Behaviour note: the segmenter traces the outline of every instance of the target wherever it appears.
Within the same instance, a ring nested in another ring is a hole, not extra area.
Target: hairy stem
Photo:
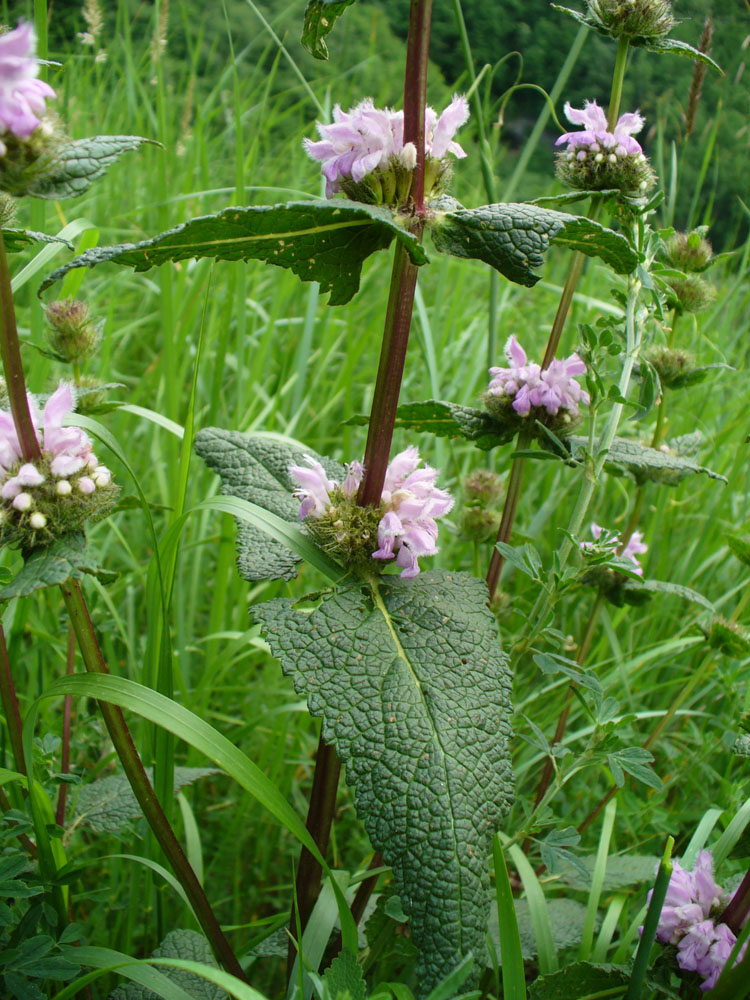
[[[64,699],[61,761],[60,770],[61,774],[68,774],[70,770],[70,750],[72,707],[72,696],[68,695]],[[66,662],[66,675],[72,675],[75,667],[76,643],[75,633],[72,627],[68,630],[68,642]],[[64,781],[59,788],[56,812],[56,821],[59,826],[64,826],[68,786]]]
[[[0,231],[0,316],[2,323],[2,335],[0,339],[0,350],[6,383],[6,389],[23,459],[29,463],[41,460],[41,451],[30,412],[20,351],[8,262],[4,240]]]
[[[170,863],[218,960],[226,970],[243,982],[247,982],[247,978],[223,932],[201,885],[166,817],[143,766],[120,708],[105,702],[98,703],[114,746],[134,794],[156,839]],[[86,670],[96,674],[107,674],[108,670],[78,581],[68,580],[60,586]]]

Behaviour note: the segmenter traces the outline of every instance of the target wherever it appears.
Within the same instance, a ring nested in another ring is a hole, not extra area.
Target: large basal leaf
[[[270,438],[215,428],[205,428],[197,433],[194,444],[195,451],[221,478],[223,492],[251,502],[294,524],[299,525],[299,501],[292,496],[293,484],[288,471],[291,464],[301,463],[303,455],[308,454],[320,461],[330,476],[341,481],[345,472],[340,465],[307,449],[297,449]],[[258,528],[237,519],[238,571],[243,578],[253,582],[271,579],[290,579],[296,575],[300,558],[280,542],[270,538]]]
[[[143,271],[170,261],[205,257],[231,261],[255,259],[290,269],[303,280],[319,282],[323,293],[330,292],[330,305],[347,303],[358,291],[363,261],[376,251],[387,249],[394,237],[404,245],[413,263],[420,266],[427,261],[425,251],[415,236],[406,231],[389,209],[340,200],[310,200],[276,205],[227,208],[217,214],[199,217],[140,243],[92,248],[56,270],[42,282],[42,291],[74,268],[95,266],[108,260]]]
[[[546,901],[546,907],[550,922],[554,947],[559,951],[576,945],[580,942],[585,920],[586,906],[577,900],[564,898],[553,898]],[[534,924],[527,899],[516,899],[514,905],[524,961],[532,961],[538,953]],[[501,957],[501,951],[497,910],[496,905],[491,907],[488,932],[495,945],[497,955]]]
[[[613,442],[606,460],[605,466],[609,472],[630,477],[640,485],[646,482],[656,482],[668,485],[676,485],[688,476],[701,473],[726,484],[725,477],[695,462],[687,456],[673,454],[646,446],[634,440],[617,437]],[[588,438],[573,436],[567,439],[572,459],[582,461],[588,448]]]
[[[654,856],[634,854],[613,855],[607,858],[602,888],[608,892],[632,887],[642,883],[653,884],[660,858]],[[589,892],[596,864],[595,855],[578,857],[578,861],[589,873],[588,878],[583,878],[582,873],[572,866],[567,870],[561,871],[561,879],[572,888]]]
[[[68,249],[73,250],[73,244],[61,237],[22,229],[7,228],[2,230],[2,235],[6,250],[9,253],[19,252],[27,247],[36,243],[63,243]]]
[[[501,423],[485,411],[450,402],[435,400],[429,400],[418,402],[401,404],[397,411],[395,426],[419,432],[431,433],[439,437],[462,437],[473,442],[482,450],[488,450],[506,443],[514,438],[516,431]],[[360,415],[346,421],[347,424],[368,424],[369,417]]]
[[[438,251],[462,258],[479,259],[492,266],[510,280],[526,286],[533,286],[540,278],[532,272],[543,263],[544,254],[552,243],[557,243],[591,256],[598,256],[617,273],[626,274],[634,270],[639,262],[638,255],[626,238],[589,219],[533,205],[519,203],[493,204],[466,210],[454,199],[445,197],[431,204],[435,214],[429,225],[432,238]]]
[[[331,31],[335,22],[348,6],[356,0],[309,0],[305,11],[303,31],[301,39],[302,43],[315,58],[323,60],[328,60],[328,49],[324,39]]]
[[[529,1000],[584,1000],[601,1000],[606,997],[610,1000],[621,1000],[625,995],[630,979],[628,971],[623,966],[607,965],[597,965],[586,962],[580,962],[567,966],[557,972],[539,978],[531,984],[529,991]]]
[[[36,197],[53,200],[60,200],[81,195],[124,153],[136,149],[146,143],[156,144],[151,140],[136,136],[118,135],[114,136],[96,136],[70,142],[61,148],[53,160],[39,177],[28,189],[28,193]]]
[[[272,650],[300,693],[306,694],[311,714],[323,717],[323,737],[335,745],[354,791],[357,808],[373,843],[393,869],[395,886],[411,924],[412,938],[420,949],[418,979],[422,996],[453,970],[462,955],[483,956],[489,905],[487,860],[492,838],[511,802],[513,777],[509,755],[511,681],[505,656],[500,651],[496,623],[488,608],[485,583],[468,575],[434,571],[409,581],[389,576],[370,583],[351,583],[325,595],[315,609],[279,599],[252,608]]]
[[[124,774],[115,774],[97,780],[81,787],[75,799],[72,815],[72,819],[76,826],[83,825],[98,833],[120,833],[142,816],[142,811]],[[174,789],[175,793],[199,779],[217,773],[215,768],[176,767],[174,773]],[[146,768],[149,780],[153,780],[152,768]]]
[[[179,929],[168,933],[162,942],[153,952],[152,958],[175,958],[195,961],[214,968],[219,968],[206,938],[195,930]],[[167,968],[162,969],[166,977],[196,1000],[229,1000],[228,994],[221,988],[199,976],[183,969]],[[143,986],[132,982],[118,987],[109,994],[108,1000],[161,1000],[160,995]]]
[[[34,550],[26,559],[22,568],[10,582],[0,589],[0,600],[26,596],[37,590],[60,584],[71,578],[78,579],[84,574],[94,575],[104,582],[111,582],[118,575],[114,572],[103,569],[95,558],[86,549],[86,539],[82,533],[70,533],[57,539],[48,546]]]

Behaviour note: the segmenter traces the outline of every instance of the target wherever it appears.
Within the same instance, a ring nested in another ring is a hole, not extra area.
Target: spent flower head
[[[345,113],[338,104],[333,111],[333,124],[317,124],[320,141],[304,140],[305,149],[310,157],[321,162],[322,173],[326,179],[326,194],[329,198],[341,191],[355,201],[396,206],[405,205],[409,200],[416,161],[416,148],[412,142],[404,143],[404,112],[375,107],[372,99],[367,98]],[[453,138],[457,130],[469,117],[468,103],[463,96],[456,95],[440,116],[430,106],[425,109],[425,195],[435,196],[445,190],[450,176],[448,153],[457,158],[466,157],[465,151]]]
[[[101,336],[102,323],[94,323],[90,318],[88,305],[80,300],[64,299],[51,302],[45,307],[45,313],[49,326],[48,337],[51,348],[60,359],[66,362],[73,363],[89,358],[96,352]]]
[[[638,111],[620,115],[612,131],[609,130],[606,113],[596,102],[586,100],[583,109],[575,109],[567,101],[564,107],[565,115],[572,124],[583,126],[581,130],[565,133],[556,140],[557,147],[567,142],[566,149],[557,154],[556,169],[561,180],[573,187],[588,190],[601,190],[616,189],[632,197],[645,195],[653,186],[657,178],[634,135],[642,131],[645,121]]]
[[[438,525],[435,520],[451,511],[454,500],[447,492],[436,487],[437,470],[428,467],[420,468],[421,460],[417,448],[410,447],[394,457],[387,469],[380,505],[376,507],[359,507],[355,500],[364,475],[364,466],[358,462],[351,462],[342,483],[330,477],[318,460],[304,455],[305,465],[290,465],[290,475],[297,485],[295,496],[301,501],[300,518],[316,542],[349,564],[372,568],[372,560],[395,560],[403,578],[415,577],[420,571],[418,557],[433,555],[437,552]]]
[[[665,249],[668,259],[677,267],[686,272],[702,272],[708,267],[712,260],[713,254],[712,246],[706,237],[708,227],[702,226],[689,232],[675,232],[666,240]]]
[[[64,426],[65,418],[73,411],[74,403],[71,385],[62,383],[47,401],[41,413],[33,396],[28,395],[29,409],[42,453],[41,462],[25,462],[12,416],[9,411],[0,411],[0,541],[6,544],[20,544],[24,550],[45,545],[66,532],[81,530],[88,521],[100,519],[108,513],[119,491],[113,483],[109,469],[99,463],[87,434],[76,426]]]
[[[55,91],[45,82],[38,79],[39,65],[35,55],[36,37],[33,26],[28,22],[21,22],[18,27],[0,36],[0,137],[9,133],[21,140],[26,140],[41,124],[40,115],[45,111],[45,99],[55,97]],[[6,144],[0,139],[0,157],[7,153]]]

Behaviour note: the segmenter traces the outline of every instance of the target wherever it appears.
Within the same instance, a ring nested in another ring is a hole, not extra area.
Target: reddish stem
[[[64,700],[63,717],[61,764],[61,774],[66,775],[70,772],[70,751],[72,704],[72,698],[69,694]],[[68,786],[64,781],[59,788],[56,812],[56,822],[58,826],[64,827]],[[68,643],[66,663],[66,675],[70,675],[74,672],[76,648],[75,633],[71,626],[68,633]]]

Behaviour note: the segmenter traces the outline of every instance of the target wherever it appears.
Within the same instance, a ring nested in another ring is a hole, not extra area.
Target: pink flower
[[[320,141],[304,139],[305,149],[311,158],[321,161],[323,174],[326,179],[326,196],[330,197],[342,189],[342,182],[349,180],[359,183],[368,174],[380,168],[387,169],[393,161],[408,169],[414,169],[416,153],[411,143],[403,144],[404,112],[375,108],[371,98],[367,98],[345,113],[338,104],[333,109],[333,123],[328,125],[317,124]],[[454,96],[451,103],[440,116],[429,106],[425,112],[425,152],[427,157],[442,159],[449,152],[458,158],[467,156],[459,144],[452,140],[457,130],[468,118],[468,103],[463,96]]]
[[[20,139],[27,139],[40,124],[39,115],[45,110],[45,98],[55,97],[55,91],[45,82],[38,79],[38,63],[35,57],[36,36],[32,24],[22,21],[17,28],[0,36],[0,134],[8,131]],[[4,155],[6,151],[4,144],[0,143],[0,155]]]
[[[640,145],[632,136],[641,131],[645,122],[639,112],[627,113],[620,116],[612,133],[608,131],[606,112],[595,102],[585,101],[583,109],[573,109],[568,101],[564,107],[565,115],[571,123],[584,126],[582,131],[565,133],[557,139],[556,146],[567,141],[569,150],[588,149],[595,153],[602,151],[622,156],[641,153],[642,149]]]
[[[573,416],[578,416],[580,402],[588,406],[589,396],[576,380],[576,376],[585,374],[586,366],[576,353],[566,359],[554,360],[545,371],[536,363],[529,363],[525,352],[513,334],[505,344],[505,354],[512,367],[508,368],[491,367],[489,371],[491,379],[487,393],[492,396],[505,396],[512,399],[512,407],[520,416],[526,416],[533,407],[542,407],[551,415],[556,415],[561,409],[566,410]]]
[[[450,512],[454,502],[448,493],[436,487],[437,470],[427,467],[419,469],[421,460],[416,447],[410,447],[394,457],[387,468],[381,500],[382,515],[378,525],[378,549],[371,554],[373,558],[381,560],[395,559],[403,578],[415,577],[420,571],[418,557],[433,555],[437,552],[438,525],[435,520]],[[363,479],[364,467],[360,462],[352,462],[347,468],[347,474],[342,484],[328,478],[320,462],[305,455],[306,466],[290,465],[290,474],[297,484],[294,495],[301,500],[300,519],[323,516],[331,505],[331,493],[338,487],[347,499],[353,500]]]
[[[642,542],[643,534],[639,532],[633,532],[620,557],[624,559],[629,559],[635,566],[634,572],[639,576],[643,577],[643,569],[636,556],[644,553],[648,550],[648,546]],[[621,545],[621,541],[618,536],[608,531],[606,540],[602,545],[606,550],[610,550],[614,553]],[[604,529],[593,521],[590,527],[592,535],[597,542],[601,539]],[[581,549],[585,551],[592,548],[594,543],[584,541],[580,543]],[[710,857],[710,852],[702,852],[698,855],[706,854]],[[675,870],[679,869],[679,864],[675,862]]]

